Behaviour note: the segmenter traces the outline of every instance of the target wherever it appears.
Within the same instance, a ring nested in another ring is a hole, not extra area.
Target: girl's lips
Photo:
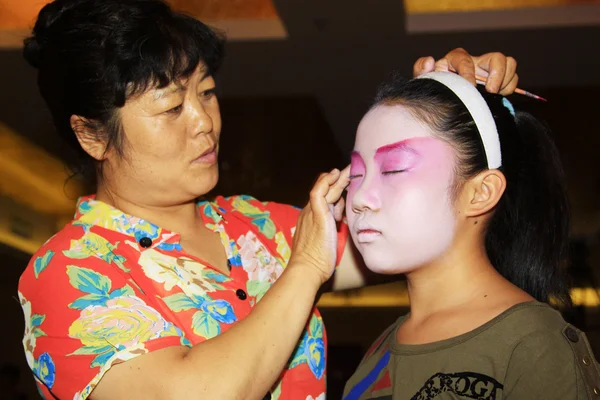
[[[360,243],[369,243],[374,241],[382,235],[380,231],[373,229],[359,229],[357,232],[357,241]]]

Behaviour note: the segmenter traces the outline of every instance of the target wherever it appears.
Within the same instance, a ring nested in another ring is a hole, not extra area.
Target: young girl
[[[481,93],[464,79],[452,73],[437,72],[409,81],[394,80],[380,88],[374,105],[360,123],[353,152],[346,211],[352,237],[370,270],[383,274],[406,274],[411,310],[380,336],[345,387],[344,399],[444,400],[449,399],[582,399],[600,395],[600,371],[584,334],[564,321],[560,314],[547,304],[550,300],[568,305],[570,296],[560,266],[568,240],[569,214],[562,169],[556,149],[550,141],[546,128],[529,114],[515,110],[505,97]]]

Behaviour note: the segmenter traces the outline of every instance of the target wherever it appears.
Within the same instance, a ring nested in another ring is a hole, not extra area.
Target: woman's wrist
[[[302,286],[306,289],[313,289],[316,293],[322,285],[328,278],[324,276],[323,272],[317,268],[300,261],[291,260],[288,264],[285,271],[290,275],[294,275],[294,282],[302,282]]]

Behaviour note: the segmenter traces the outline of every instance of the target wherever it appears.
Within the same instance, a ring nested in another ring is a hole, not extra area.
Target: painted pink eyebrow
[[[418,154],[414,148],[409,145],[411,139],[405,139],[405,140],[398,142],[382,146],[376,150],[375,157],[385,154],[389,153],[389,152],[398,150],[407,151],[414,154]],[[362,160],[362,157],[359,151],[351,151],[351,158],[358,158]]]
[[[386,145],[381,147],[376,150],[375,156],[388,153],[392,151],[398,150],[407,151],[417,155],[417,153],[414,148],[409,145],[410,138],[402,141]]]

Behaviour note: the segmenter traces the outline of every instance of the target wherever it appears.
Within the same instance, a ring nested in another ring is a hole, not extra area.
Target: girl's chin
[[[403,265],[391,265],[387,264],[381,260],[371,262],[365,257],[365,264],[368,269],[374,273],[382,275],[401,275],[409,273],[419,268],[419,266]]]
[[[382,275],[401,275],[411,271],[408,269],[394,267],[369,266],[367,263],[367,268],[374,273]]]

